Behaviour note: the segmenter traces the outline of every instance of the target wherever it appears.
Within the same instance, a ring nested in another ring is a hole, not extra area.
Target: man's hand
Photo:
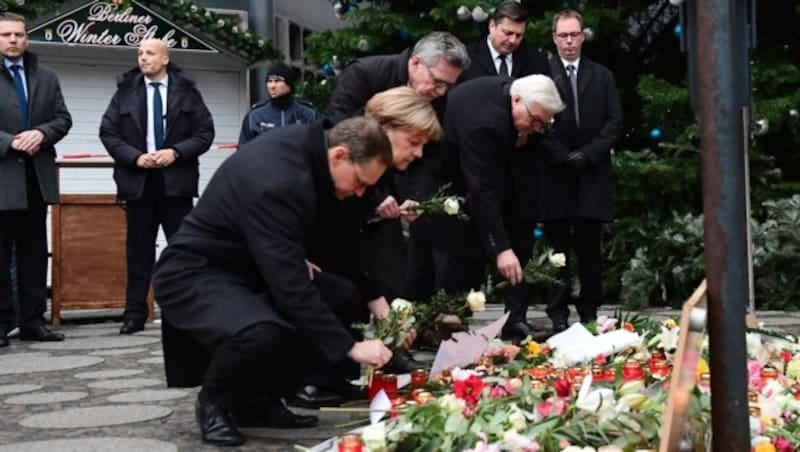
[[[510,284],[515,285],[521,282],[523,278],[523,273],[518,259],[512,249],[507,249],[500,252],[497,256],[496,264],[498,270],[501,274]]]
[[[385,365],[392,358],[392,352],[383,344],[381,340],[374,339],[355,343],[347,354],[348,357],[357,363],[370,365],[379,368]]]
[[[406,199],[399,207],[400,217],[410,222],[414,221],[419,217],[419,213],[415,209],[415,207],[420,204],[414,200]]]
[[[415,341],[417,337],[417,333],[413,326],[410,326],[406,332],[406,335],[402,347],[407,350],[412,346]]]
[[[39,152],[41,144],[44,140],[45,136],[39,129],[31,129],[19,133],[15,135],[11,143],[11,147],[19,151],[24,152],[32,156],[36,155]]]
[[[136,160],[136,166],[140,168],[147,169],[154,168],[158,167],[152,154],[144,153],[138,156]]]
[[[377,298],[369,301],[368,300],[367,305],[372,315],[379,319],[382,319],[388,317],[391,308],[388,302],[384,296],[381,296]]]
[[[167,148],[165,149],[157,150],[152,154],[157,167],[167,167],[173,164],[176,160],[176,152],[171,148]]]
[[[568,155],[565,161],[565,164],[572,169],[577,172],[582,171],[588,164],[588,160],[583,152],[579,151],[571,151]]]
[[[396,200],[393,196],[387,196],[380,204],[376,209],[376,212],[383,218],[395,219],[400,217],[400,210]]]

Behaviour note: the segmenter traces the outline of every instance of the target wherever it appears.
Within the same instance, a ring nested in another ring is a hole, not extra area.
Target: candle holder
[[[384,385],[384,372],[377,370],[375,370],[372,375],[371,381],[369,382],[368,393],[368,400],[372,400],[383,387]]]
[[[651,373],[655,376],[661,378],[665,378],[669,375],[670,371],[669,364],[665,361],[657,361],[652,364]]]
[[[543,390],[547,388],[547,383],[545,380],[539,379],[532,379],[530,383],[531,387],[531,389],[535,391],[539,391]]]
[[[624,364],[622,371],[623,381],[629,381],[640,380],[644,378],[644,373],[641,367],[641,363],[635,359],[627,359]]]
[[[768,366],[763,367],[761,371],[760,375],[763,380],[773,380],[778,378],[779,374],[778,370],[774,367],[770,365],[766,365]]]
[[[428,371],[425,369],[416,369],[411,372],[411,386],[414,388],[423,388],[426,386],[428,378]]]
[[[361,439],[359,435],[352,434],[343,436],[339,441],[338,446],[338,452],[363,452],[363,445]]]
[[[382,381],[382,388],[386,393],[389,398],[392,399],[397,397],[398,386],[397,377],[395,374],[383,374]]]

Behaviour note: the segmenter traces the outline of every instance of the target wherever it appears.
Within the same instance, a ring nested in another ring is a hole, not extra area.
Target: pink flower
[[[754,360],[747,363],[749,380],[748,378],[748,385],[750,389],[760,390],[763,385],[761,377],[762,364],[759,362]]]
[[[505,387],[497,385],[493,385],[490,390],[489,395],[490,398],[496,398],[505,397],[509,395],[509,394]]]
[[[559,397],[565,398],[570,396],[570,391],[571,389],[569,381],[565,378],[554,381],[553,386],[556,393]]]
[[[597,320],[598,325],[597,329],[598,335],[615,329],[617,321],[618,320],[613,318],[609,318],[606,316],[599,316]]]
[[[542,417],[559,416],[566,411],[566,404],[563,400],[559,399],[555,399],[551,397],[545,401],[536,406],[537,411]]]
[[[777,452],[794,452],[794,449],[791,443],[787,438],[783,437],[777,437],[772,440],[773,444],[777,450]]]
[[[503,386],[504,389],[508,395],[512,395],[515,393],[516,389],[513,384],[512,384],[510,379],[506,379]]]

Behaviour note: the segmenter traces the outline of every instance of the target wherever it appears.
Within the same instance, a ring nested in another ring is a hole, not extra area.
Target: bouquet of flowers
[[[420,202],[413,209],[419,214],[456,216],[457,218],[465,221],[469,220],[469,216],[461,208],[465,202],[465,198],[459,196],[449,195],[446,194],[452,184],[448,183],[439,188],[435,194],[430,198]]]
[[[533,255],[529,262],[523,269],[524,281],[531,284],[546,284],[550,285],[555,284],[561,285],[562,281],[557,276],[560,269],[566,265],[566,257],[564,253],[553,253],[552,248],[545,248],[543,252],[536,253],[538,246],[535,246]],[[499,288],[505,287],[509,282],[503,281],[496,286]]]
[[[486,296],[482,291],[471,291],[467,294],[449,295],[443,290],[439,290],[426,302],[417,304],[416,313],[416,327],[418,335],[422,340],[435,343],[443,339],[447,339],[452,332],[467,329],[469,319],[474,312],[485,310]]]
[[[390,310],[388,316],[381,318],[377,318],[373,316],[369,323],[358,323],[351,325],[354,329],[362,331],[364,338],[368,340],[377,339],[381,340],[388,349],[396,350],[403,346],[408,331],[414,324],[416,320],[414,314],[415,309],[413,304],[406,299],[397,298],[392,301]],[[367,382],[371,382],[372,374],[374,370],[370,365],[366,372]]]

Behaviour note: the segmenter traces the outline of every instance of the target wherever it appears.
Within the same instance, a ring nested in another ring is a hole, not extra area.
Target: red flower
[[[570,392],[571,390],[569,381],[565,378],[556,380],[553,384],[557,396],[565,398],[570,396]]]
[[[603,365],[606,364],[607,360],[604,354],[598,354],[595,358],[595,363],[599,365]]]
[[[782,359],[784,363],[788,363],[792,358],[792,353],[786,350],[783,350],[780,354]]]
[[[463,399],[469,404],[476,404],[480,398],[484,383],[480,378],[474,375],[470,375],[467,379],[455,381],[453,386],[454,394],[459,398]]]
[[[787,438],[783,437],[775,437],[772,442],[778,452],[794,452],[794,449],[791,443]]]

